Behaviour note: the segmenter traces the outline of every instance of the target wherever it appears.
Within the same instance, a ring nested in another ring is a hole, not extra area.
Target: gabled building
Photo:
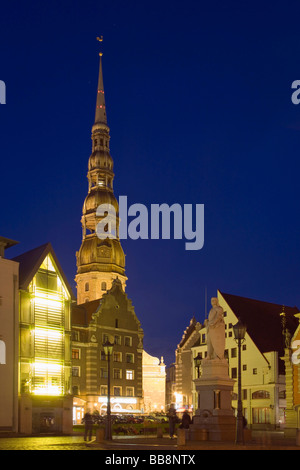
[[[162,356],[161,359],[152,356],[145,351],[143,351],[143,386],[144,408],[144,412],[148,414],[155,412],[160,413],[165,411],[166,385],[166,367]]]
[[[19,348],[18,371],[19,417],[19,432],[28,434],[35,433],[63,433],[68,434],[72,432],[71,362],[71,302],[75,300],[67,280],[50,243],[48,243],[14,258],[12,262],[19,263]]]
[[[285,396],[286,390],[284,365],[282,360],[280,359],[284,352],[285,342],[282,325],[282,305],[275,304],[224,293],[218,292],[219,305],[223,308],[226,332],[226,354],[229,364],[229,374],[231,378],[236,379],[232,403],[233,408],[237,409],[237,384],[238,362],[237,345],[234,339],[233,326],[240,319],[247,327],[246,337],[242,347],[242,379],[243,413],[249,425],[253,428],[268,428],[283,427],[285,422],[285,415],[286,403]],[[284,307],[287,328],[293,336],[297,326],[297,320],[294,315],[299,311],[296,307]],[[193,359],[200,353],[204,359],[206,355],[206,328],[202,328],[199,332],[198,342],[193,349]],[[197,395],[194,391],[194,403],[197,404]],[[192,364],[195,379],[197,371]]]
[[[175,352],[175,362],[174,366],[175,380],[175,386],[173,392],[173,396],[170,397],[172,401],[168,404],[175,403],[178,410],[182,411],[186,408],[191,410],[193,405],[193,379],[194,379],[192,366],[193,362],[193,355],[192,348],[198,340],[199,336],[199,332],[201,328],[201,325],[194,316],[191,320],[189,325],[184,332],[181,340]]]
[[[107,339],[114,344],[112,356],[110,361],[111,379],[111,409],[113,413],[136,413],[144,410],[143,397],[142,369],[143,341],[144,334],[131,302],[124,291],[121,280],[115,279],[110,290],[103,295],[101,299],[74,306],[72,310],[72,357],[74,408],[74,422],[80,422],[84,410],[97,411],[101,414],[105,414],[107,406],[108,363],[103,346]]]

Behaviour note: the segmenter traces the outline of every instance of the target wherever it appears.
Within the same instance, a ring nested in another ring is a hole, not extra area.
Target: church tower
[[[75,279],[77,284],[77,303],[81,304],[90,301],[100,299],[104,293],[112,287],[113,280],[117,278],[121,281],[124,291],[126,286],[125,265],[125,256],[119,238],[119,209],[118,202],[113,193],[113,160],[110,154],[109,144],[110,140],[109,128],[107,122],[102,67],[102,52],[100,55],[99,75],[96,104],[95,121],[92,127],[92,151],[88,164],[88,194],[84,202],[81,221],[82,227],[82,243],[80,249],[76,254],[77,260],[77,274]],[[97,207],[103,204],[110,204],[114,208],[116,215],[116,227],[115,238],[108,238],[100,239],[96,234],[97,225],[103,218],[97,216]]]

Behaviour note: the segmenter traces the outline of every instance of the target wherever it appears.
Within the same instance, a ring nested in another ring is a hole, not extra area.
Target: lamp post
[[[238,319],[238,323],[233,326],[234,338],[237,343],[238,347],[238,401],[237,410],[236,433],[236,444],[244,444],[243,419],[242,396],[241,379],[241,345],[244,341],[247,328],[241,321],[242,320]]]
[[[112,440],[111,418],[110,394],[110,358],[112,354],[113,348],[113,343],[110,343],[108,339],[107,339],[105,343],[103,344],[104,350],[104,352],[107,358],[108,364],[108,372],[107,393],[107,414],[106,418],[105,435],[105,439],[108,440]]]
[[[197,377],[195,378],[199,379],[200,377],[200,368],[202,359],[201,354],[199,351],[198,354],[194,359],[195,369],[196,367],[197,373]],[[197,405],[199,409],[200,407],[200,395],[201,394],[197,393]]]

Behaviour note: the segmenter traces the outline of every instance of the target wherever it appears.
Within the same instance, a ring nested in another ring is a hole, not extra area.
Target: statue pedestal
[[[202,373],[201,378],[194,380],[199,399],[198,402],[198,408],[193,419],[193,423],[190,427],[190,440],[203,440],[203,435],[206,435],[208,440],[213,441],[234,441],[236,432],[236,419],[231,404],[234,380],[229,377],[228,372],[228,361],[224,359],[223,360],[215,359],[210,360],[206,359],[201,362]]]

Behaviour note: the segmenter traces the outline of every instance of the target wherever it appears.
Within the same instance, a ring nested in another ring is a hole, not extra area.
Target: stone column
[[[235,441],[236,421],[231,404],[234,380],[229,377],[228,370],[228,361],[225,359],[204,359],[201,364],[202,372],[201,377],[195,380],[196,389],[199,395],[199,406],[193,419],[193,423],[190,427],[190,440],[202,440],[203,432],[205,430],[209,440],[214,441]]]

